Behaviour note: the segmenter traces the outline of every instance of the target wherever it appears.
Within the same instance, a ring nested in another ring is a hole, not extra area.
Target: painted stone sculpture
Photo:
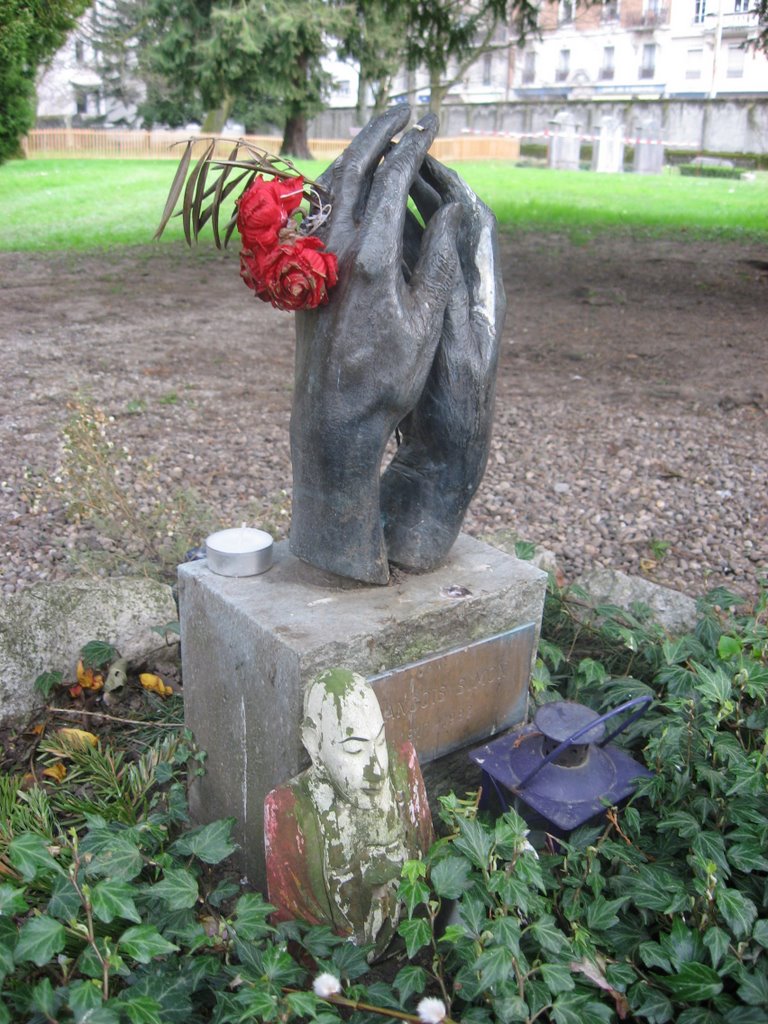
[[[326,305],[296,312],[296,367],[291,429],[293,501],[290,543],[294,555],[321,568],[368,583],[386,584],[392,563],[411,571],[430,571],[445,561],[484,472],[489,449],[499,340],[506,306],[496,247],[495,217],[462,180],[426,154],[437,132],[438,120],[430,114],[393,144],[393,137],[407,126],[411,111],[400,104],[369,123],[317,182],[329,199],[332,213],[316,233],[338,260],[338,282]],[[397,433],[400,442],[395,456],[382,475],[382,462],[388,442]],[[419,211],[420,220],[408,208],[409,194]]]
[[[301,919],[311,923],[323,923],[360,944],[374,944],[374,956],[386,949],[400,916],[395,891],[403,862],[425,853],[432,840],[432,825],[424,786],[412,744],[406,743],[397,752],[387,747],[383,718],[375,693],[361,676],[344,669],[328,669],[306,689],[301,737],[312,762],[308,770],[268,794],[265,803],[265,838],[268,894],[278,920]]]

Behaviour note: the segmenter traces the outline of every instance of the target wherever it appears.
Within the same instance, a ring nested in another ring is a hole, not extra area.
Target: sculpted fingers
[[[362,217],[375,170],[391,143],[393,136],[405,128],[410,116],[410,108],[405,104],[398,104],[367,124],[338,158],[319,178],[319,183],[331,192],[333,205],[332,238],[350,230]]]
[[[420,255],[412,276],[409,287],[411,313],[422,321],[423,329],[429,334],[440,330],[446,306],[460,266],[457,248],[457,235],[462,215],[461,208],[454,203],[441,208],[429,222],[423,236]]]

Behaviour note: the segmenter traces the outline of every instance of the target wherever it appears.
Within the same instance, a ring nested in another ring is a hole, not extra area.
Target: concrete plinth
[[[531,637],[530,657],[534,657],[547,576],[535,567],[467,536],[460,536],[445,567],[422,576],[400,574],[388,587],[370,587],[317,570],[291,556],[286,542],[276,545],[274,568],[259,576],[237,579],[214,575],[203,561],[183,565],[178,572],[186,723],[207,755],[206,774],[195,782],[190,798],[193,816],[200,822],[234,815],[242,868],[256,886],[264,883],[263,804],[265,795],[309,764],[300,739],[303,686],[322,669],[339,665],[373,678],[400,666],[425,662],[434,674],[435,654],[455,651],[462,674],[452,693],[451,653],[444,660],[446,689],[442,702],[433,683],[427,702],[429,715],[455,714],[457,704],[473,705],[480,698],[468,675],[466,646],[515,631]],[[515,690],[504,694],[505,717],[524,718],[530,660],[527,654],[525,671],[505,680],[499,668],[488,674],[487,684]],[[490,722],[489,733],[512,721]]]

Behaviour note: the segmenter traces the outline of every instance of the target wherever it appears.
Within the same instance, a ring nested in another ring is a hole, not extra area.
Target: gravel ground
[[[618,568],[697,595],[721,583],[749,598],[768,567],[768,269],[761,246],[600,238],[576,246],[560,236],[508,236],[501,240],[509,307],[498,382],[496,429],[486,477],[467,517],[466,530],[476,536],[518,537],[551,548],[567,581],[593,566]],[[138,565],[151,511],[159,512],[162,532],[179,529],[181,547],[200,542],[211,527],[246,521],[284,535],[290,516],[289,420],[292,382],[292,319],[253,300],[239,281],[236,255],[162,245],[95,255],[0,254],[4,297],[0,341],[6,399],[0,412],[0,522],[3,557],[2,592],[7,595],[36,581],[62,579],[75,572],[126,572]],[[89,485],[62,474],[62,432],[75,404],[104,411],[107,449],[92,447],[80,467],[106,458],[100,491],[115,521],[130,523],[116,531],[73,519],[66,505]],[[200,507],[179,527],[181,508],[195,494]]]

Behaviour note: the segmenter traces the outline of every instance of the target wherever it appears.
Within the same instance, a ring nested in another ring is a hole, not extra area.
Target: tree
[[[537,28],[538,5],[532,0],[429,0],[387,0],[391,10],[400,9],[405,19],[407,44],[405,55],[407,67],[412,70],[422,66],[428,70],[430,81],[430,110],[439,115],[443,100],[450,87],[461,79],[467,69],[481,54],[497,49],[504,49],[522,40]],[[502,39],[497,39],[498,29],[509,23],[513,30]]]
[[[63,44],[80,16],[87,8],[92,0],[4,0],[0,9],[0,162],[19,154],[19,140],[35,123],[35,84],[39,66],[51,58]]]
[[[146,40],[140,61],[148,84],[148,97],[141,110],[146,119],[180,123],[177,116],[195,106],[208,112],[203,123],[204,132],[217,133],[235,109],[262,118],[271,109],[284,124],[282,153],[308,157],[307,126],[309,118],[322,109],[329,78],[320,61],[329,50],[331,37],[340,35],[353,8],[347,4],[337,5],[318,0],[273,0],[268,4],[255,0],[147,0]]]
[[[373,114],[381,113],[389,102],[392,79],[405,60],[407,24],[404,5],[383,3],[379,0],[357,0],[353,16],[349,20],[347,30],[339,45],[338,52],[341,58],[355,60],[359,69],[359,82],[357,102],[357,119],[359,124],[365,124],[368,119],[367,94],[369,87],[373,93],[374,101]]]

